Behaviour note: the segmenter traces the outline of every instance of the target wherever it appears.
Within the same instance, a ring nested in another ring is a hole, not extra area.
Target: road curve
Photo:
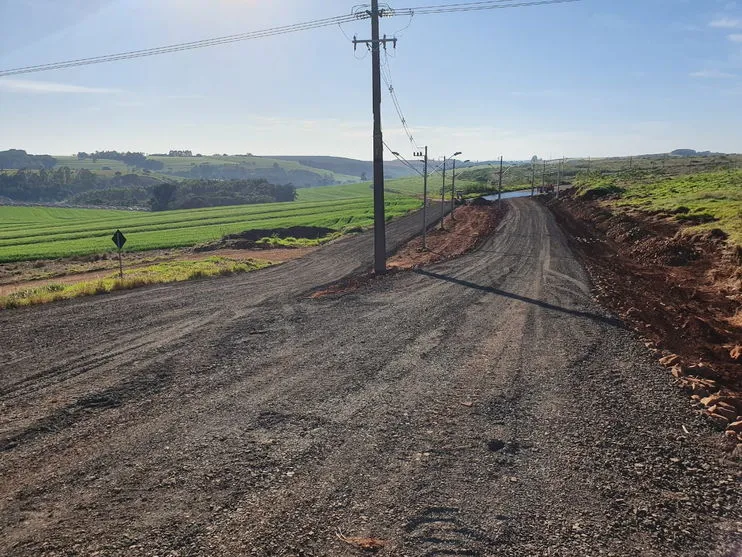
[[[0,554],[13,556],[110,555],[296,556],[357,555],[351,537],[373,537],[385,542],[378,555],[610,555],[735,557],[742,551],[740,467],[717,457],[717,434],[695,415],[631,333],[594,303],[586,277],[549,212],[535,200],[512,200],[502,226],[475,251],[457,260],[383,278],[342,296],[309,300],[304,293],[369,265],[372,239],[366,234],[330,245],[302,260],[243,276],[160,287],[0,313]],[[390,225],[391,248],[419,229],[419,214]]]

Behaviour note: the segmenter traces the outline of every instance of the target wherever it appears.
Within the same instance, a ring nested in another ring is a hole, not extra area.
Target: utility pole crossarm
[[[397,45],[398,39],[396,38],[387,38],[385,35],[384,38],[378,40],[378,43],[382,45],[386,49],[387,43],[392,43],[395,50]],[[357,50],[357,45],[361,44],[372,47],[375,41],[371,40],[360,40],[354,37],[353,42],[354,46],[354,50]]]

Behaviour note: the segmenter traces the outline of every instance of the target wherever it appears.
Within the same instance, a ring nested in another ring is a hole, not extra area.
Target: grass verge
[[[26,289],[4,296],[0,296],[0,309],[9,309],[46,303],[85,296],[97,295],[120,290],[128,290],[149,285],[184,281],[217,276],[226,276],[253,271],[270,266],[271,262],[251,259],[242,261],[221,257],[212,257],[203,260],[193,261],[186,260],[166,262],[141,268],[125,271],[123,279],[118,278],[117,273],[101,279],[70,284],[53,283],[38,287]]]
[[[672,178],[662,178],[650,173],[636,173],[632,176],[623,177],[583,174],[574,180],[578,195],[590,199],[603,199],[607,202],[618,207],[633,208],[657,214],[663,214],[689,226],[689,230],[700,231],[718,228],[724,231],[735,244],[742,245],[742,171],[730,170],[695,174]]]

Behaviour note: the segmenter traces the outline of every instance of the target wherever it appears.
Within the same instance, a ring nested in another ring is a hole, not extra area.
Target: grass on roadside
[[[709,230],[713,228],[719,228],[728,234],[731,241],[742,246],[742,171],[734,170],[687,175],[673,178],[661,178],[651,174],[641,173],[621,178],[614,176],[602,176],[598,174],[582,175],[575,179],[578,195],[593,199],[606,198],[611,203],[617,206],[667,214],[679,221],[691,225],[691,230]]]
[[[237,260],[221,257],[212,257],[195,261],[185,260],[165,262],[141,268],[125,271],[123,279],[118,278],[118,273],[96,280],[85,281],[69,284],[52,283],[39,287],[26,289],[4,296],[0,296],[0,309],[8,309],[42,304],[62,300],[107,293],[122,290],[128,290],[149,285],[184,281],[216,276],[225,276],[254,271],[271,265],[269,261],[255,260]]]
[[[276,235],[259,239],[255,243],[257,247],[262,249],[271,248],[286,248],[291,249],[313,247],[317,247],[341,237],[346,233],[351,233],[362,229],[356,229],[348,228],[341,232],[335,232],[325,236],[316,239],[310,238],[302,238],[288,237],[282,238]]]

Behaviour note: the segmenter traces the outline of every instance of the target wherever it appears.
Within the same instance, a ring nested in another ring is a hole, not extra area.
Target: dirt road
[[[308,298],[306,292],[368,265],[372,241],[368,234],[330,245],[303,259],[240,277],[159,287],[0,314],[0,554],[13,556],[74,555],[333,556],[361,554],[359,549],[338,537],[374,537],[386,543],[378,555],[574,555],[735,557],[742,553],[740,466],[720,458],[717,434],[689,409],[683,396],[630,333],[594,303],[584,274],[548,211],[534,201],[515,199],[497,232],[472,254],[419,271],[395,274],[339,297]],[[417,215],[391,225],[392,246],[408,237],[420,223]]]

